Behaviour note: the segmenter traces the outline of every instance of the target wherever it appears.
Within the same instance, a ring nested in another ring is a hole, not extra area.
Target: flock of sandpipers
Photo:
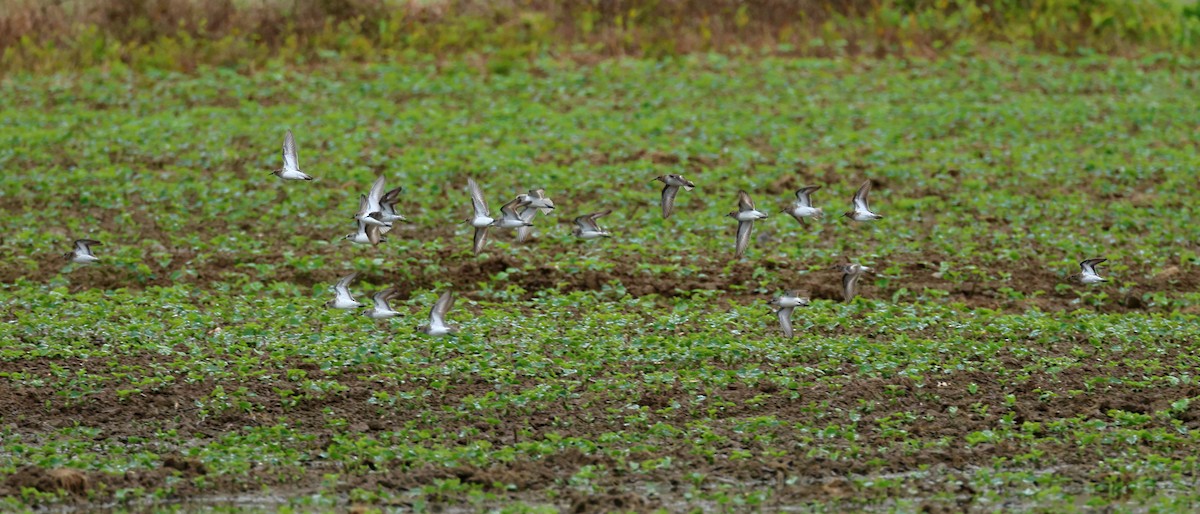
[[[473,207],[473,215],[463,222],[474,226],[473,250],[476,255],[484,249],[490,228],[517,229],[517,242],[524,242],[532,232],[532,221],[537,212],[550,213],[556,206],[541,188],[520,195],[501,206],[499,219],[493,218],[481,189],[473,179],[468,178],[467,184]],[[385,190],[385,177],[379,176],[366,194],[360,195],[359,208],[354,217],[358,230],[344,238],[356,244],[378,245],[395,222],[407,221],[396,209],[402,189]],[[748,193],[739,190],[737,210],[727,214],[738,222],[735,244],[735,255],[741,258],[749,244],[753,223],[769,216],[756,208]],[[796,290],[789,290],[769,301],[778,319],[785,337],[793,337],[791,318],[795,308],[809,304],[809,299]],[[454,301],[453,293],[447,291],[440,296],[431,310],[428,323],[419,327],[420,331],[432,336],[440,336],[456,332],[456,328],[446,324],[446,316]],[[282,149],[283,167],[272,172],[281,179],[307,181],[314,179],[299,169],[295,142],[292,132],[287,130]],[[668,174],[654,178],[664,183],[660,202],[664,219],[672,215],[675,199],[681,189],[692,191],[696,185],[679,174]],[[807,186],[795,192],[795,201],[784,211],[802,223],[807,218],[821,219],[824,210],[813,206],[811,195],[822,186]],[[856,222],[870,222],[884,218],[870,209],[868,201],[871,183],[868,179],[858,189],[852,199],[852,209],[843,215]],[[575,217],[573,234],[582,240],[610,237],[610,233],[599,226],[597,220],[612,211],[606,210]],[[362,314],[377,321],[402,315],[388,305],[397,294],[397,288],[389,287],[372,295],[373,305]],[[334,287],[335,297],[324,306],[337,309],[357,309],[367,305],[354,299],[348,288],[358,273],[352,273],[338,280]],[[859,277],[872,269],[853,262],[838,266],[842,274],[843,297],[847,302],[856,296]],[[65,254],[67,260],[81,264],[99,262],[91,248],[102,244],[92,239],[74,240],[74,250]],[[1106,281],[1094,268],[1107,259],[1086,259],[1080,263],[1081,272],[1071,277],[1079,283],[1092,284]]]

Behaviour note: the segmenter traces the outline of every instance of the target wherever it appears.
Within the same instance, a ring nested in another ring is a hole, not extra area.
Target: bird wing
[[[490,227],[486,226],[484,227],[478,227],[475,229],[474,236],[473,250],[475,254],[479,254],[486,243],[487,236],[487,232]]]
[[[791,319],[794,309],[791,307],[777,309],[776,314],[782,330],[786,338],[792,338],[794,335]]]
[[[453,305],[454,299],[452,292],[448,291],[442,294],[432,308],[430,314],[430,326],[445,326],[445,317]]]
[[[99,246],[103,244],[97,240],[85,239],[79,239],[74,242],[74,246],[76,250],[81,251],[85,253],[91,253],[90,246],[95,245]]]
[[[738,195],[738,205],[739,211],[749,211],[756,210],[753,202],[749,195],[743,190],[739,190]]]
[[[393,286],[378,292],[372,296],[375,310],[380,311],[387,311],[391,309],[387,301],[397,292]]]
[[[286,132],[282,148],[282,155],[284,163],[284,169],[298,170],[298,162],[296,145],[292,131],[290,129]]]
[[[525,242],[533,232],[533,226],[522,226],[517,228],[517,242]]]
[[[367,237],[370,244],[377,246],[382,240],[382,236],[381,227],[377,225],[367,225],[365,228],[365,233]]]
[[[508,202],[501,207],[501,213],[503,218],[512,219],[523,219],[520,212],[516,210],[518,206],[528,205],[528,201],[518,197]]]
[[[812,208],[811,193],[821,188],[821,186],[808,186],[796,191],[795,195],[799,204],[804,207]]]
[[[469,177],[468,184],[472,200],[475,217],[479,217],[483,216],[490,217],[490,212],[481,190],[477,183]]]
[[[598,228],[594,220],[588,215],[584,215],[575,218],[574,223],[584,231],[598,231]]]
[[[399,201],[401,196],[402,190],[400,186],[385,193],[380,201],[380,211],[394,218],[404,220],[405,218],[398,213],[395,206]]]
[[[403,187],[396,187],[396,188],[389,190],[382,195],[381,203],[389,203],[393,204],[398,202],[401,195],[403,191]]]
[[[669,217],[673,210],[673,205],[676,197],[679,190],[679,186],[666,185],[661,192],[661,198],[662,210],[664,219]]]
[[[367,196],[368,213],[380,211],[382,210],[381,204],[384,194],[385,184],[386,180],[384,175],[380,175],[374,182],[371,187]]]
[[[335,286],[335,290],[347,290],[350,284],[357,276],[357,272],[353,272],[348,275],[342,277],[336,282]]]
[[[532,220],[539,211],[538,209],[534,208],[527,208],[519,211],[519,218],[523,221],[527,223],[531,222]]]
[[[354,217],[356,219],[360,219],[367,216],[370,212],[369,201],[366,195],[360,194],[359,206],[357,211]]]
[[[357,275],[357,273],[352,273],[339,279],[335,285],[335,295],[338,300],[349,302],[355,302],[349,290],[349,285]]]
[[[855,272],[845,271],[842,278],[844,300],[848,302],[852,300],[857,293],[857,283],[860,273]]]
[[[1097,273],[1095,269],[1095,266],[1108,260],[1104,258],[1097,258],[1095,259],[1088,259],[1081,262],[1080,265],[1083,272],[1086,273],[1096,275]]]
[[[607,215],[611,213],[611,209],[577,217],[574,221],[578,226],[587,231],[601,232],[596,219]]]
[[[736,238],[735,252],[737,257],[741,257],[748,246],[752,230],[753,222],[751,221],[739,221]]]
[[[535,190],[530,190],[530,195],[538,199],[538,207],[543,214],[548,214],[554,209],[554,205],[551,199],[548,198],[545,194],[544,189],[537,189]]]
[[[862,211],[869,211],[868,200],[868,196],[872,182],[868,180],[862,184],[853,197],[853,203],[855,210]]]

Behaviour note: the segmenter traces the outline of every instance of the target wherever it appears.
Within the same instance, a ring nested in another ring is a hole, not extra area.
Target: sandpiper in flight
[[[866,272],[871,271],[871,268],[857,264],[851,263],[839,267],[842,272],[843,297],[845,301],[849,302],[857,295],[858,283],[859,278]]]
[[[773,298],[769,303],[775,311],[777,317],[785,337],[790,338],[794,336],[791,319],[794,309],[799,306],[806,306],[810,303],[808,298],[799,296],[799,292],[795,290],[788,290],[783,295]]]
[[[530,222],[526,221],[523,215],[526,210],[534,210],[529,207],[529,203],[524,201],[518,197],[501,206],[501,217],[495,221],[495,225],[501,228],[519,228],[533,226]]]
[[[853,220],[862,222],[878,220],[883,218],[883,216],[875,213],[870,210],[868,203],[868,196],[871,185],[871,181],[867,180],[860,187],[855,194],[852,201],[852,210],[843,214]]]
[[[385,177],[381,174],[374,182],[367,195],[365,204],[360,202],[360,210],[355,214],[354,219],[358,220],[371,225],[376,225],[382,227],[391,227],[391,222],[384,219],[381,204],[384,195],[385,181]]]
[[[795,192],[796,199],[789,208],[782,211],[789,214],[799,221],[803,223],[805,218],[811,217],[815,219],[819,219],[823,217],[823,209],[812,207],[811,194],[823,186],[808,186],[800,189]]]
[[[546,196],[544,189],[529,190],[528,194],[521,194],[516,197],[522,202],[528,202],[529,207],[540,210],[544,214],[549,214],[554,208],[554,202]]]
[[[419,326],[418,330],[430,336],[441,336],[456,332],[457,328],[447,325],[445,321],[448,312],[452,306],[454,301],[453,293],[447,291],[441,295],[431,310],[428,324]]]
[[[386,319],[397,316],[401,313],[394,310],[389,306],[388,301],[396,296],[397,292],[394,287],[390,287],[378,292],[372,296],[373,306],[368,310],[363,312],[363,315],[376,320]]]
[[[398,187],[386,192],[380,200],[381,216],[381,220],[389,223],[389,226],[382,229],[383,234],[392,229],[391,224],[397,221],[406,222],[407,218],[403,215],[399,214],[395,207],[399,201],[402,191],[402,187]]]
[[[478,185],[472,178],[468,178],[468,186],[472,200],[473,210],[473,216],[468,221],[475,229],[473,243],[473,250],[475,254],[479,254],[486,243],[488,228],[494,224],[496,220],[490,217],[490,212],[485,199]]]
[[[573,220],[576,226],[573,230],[573,234],[577,237],[583,239],[593,239],[603,237],[612,237],[609,232],[599,227],[597,223],[597,219],[611,213],[611,209],[577,217]]]
[[[381,226],[367,223],[360,219],[356,220],[357,226],[357,231],[346,236],[343,238],[357,244],[365,244],[378,245],[381,241],[385,240],[382,235]],[[365,195],[360,195],[360,212],[366,209],[367,200]]]
[[[521,212],[521,219],[530,224],[533,218],[539,211],[544,214],[548,214],[554,209],[554,205],[551,199],[546,196],[544,189],[535,189],[526,194],[518,195],[518,199],[529,203],[526,209]],[[518,227],[517,232],[517,242],[525,242],[533,232],[532,224],[524,226]]]
[[[366,305],[355,300],[349,290],[349,285],[357,277],[357,271],[339,279],[334,286],[335,298],[325,303],[326,307],[337,309],[355,309]]]
[[[654,180],[663,182],[665,185],[661,192],[661,206],[664,219],[669,218],[673,211],[674,202],[678,192],[681,187],[688,191],[693,190],[695,186],[693,182],[685,179],[682,175],[676,174],[667,174],[655,178]]]
[[[282,153],[284,163],[282,168],[271,172],[282,179],[291,180],[312,180],[312,177],[301,171],[298,167],[298,163],[295,140],[290,128],[286,133],[283,144]]]
[[[101,242],[89,239],[78,239],[73,242],[74,247],[72,251],[64,254],[64,259],[80,264],[87,264],[99,261],[99,258],[94,255],[90,246],[102,246]]]
[[[1093,284],[1107,281],[1107,279],[1100,277],[1097,272],[1095,266],[1108,260],[1104,258],[1086,259],[1080,263],[1081,272],[1074,277],[1082,284]]]
[[[767,214],[755,209],[753,202],[747,193],[743,190],[739,190],[738,195],[738,210],[727,215],[737,220],[738,224],[735,249],[736,251],[736,257],[741,257],[744,253],[749,243],[754,220],[767,218]]]

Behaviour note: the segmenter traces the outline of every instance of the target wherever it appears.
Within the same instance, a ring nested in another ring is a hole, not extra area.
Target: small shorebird
[[[744,253],[749,243],[754,220],[767,218],[767,214],[757,210],[748,194],[743,190],[739,190],[738,195],[738,210],[727,215],[739,221],[738,225],[735,248],[736,252],[736,257],[741,257]]]
[[[791,215],[798,221],[804,223],[804,218],[822,219],[823,215],[823,209],[812,207],[811,194],[823,186],[808,186],[795,191],[796,199],[789,208],[782,211]]]
[[[769,303],[775,311],[785,337],[790,338],[794,336],[791,320],[792,315],[795,308],[801,306],[806,306],[810,303],[808,298],[799,296],[799,292],[795,290],[788,290],[783,295],[773,298]]]
[[[368,310],[363,312],[363,315],[376,320],[386,319],[397,316],[401,313],[394,310],[389,306],[388,301],[396,296],[397,292],[394,287],[390,287],[378,292],[372,296],[373,306]]]
[[[865,273],[871,271],[871,268],[857,264],[850,263],[839,267],[842,272],[843,297],[846,302],[850,301],[857,295],[858,283],[859,278]]]
[[[286,133],[283,144],[282,153],[284,163],[282,168],[271,172],[281,178],[287,180],[312,180],[312,177],[299,170],[295,139],[290,129]]]
[[[382,227],[375,225],[369,225],[357,220],[358,230],[354,233],[349,234],[344,238],[356,244],[369,244],[376,246],[381,242],[387,240],[382,235]]]
[[[78,239],[73,242],[74,247],[72,251],[64,254],[64,259],[80,264],[87,264],[99,261],[99,258],[94,255],[90,246],[103,246],[101,242],[90,239]]]
[[[577,226],[574,228],[573,233],[576,237],[583,239],[593,239],[603,237],[612,237],[609,232],[599,227],[596,220],[601,217],[610,214],[612,210],[606,210],[574,218],[574,222]]]
[[[488,228],[492,226],[496,220],[490,216],[490,211],[481,190],[476,182],[472,178],[468,178],[468,186],[472,201],[473,209],[473,217],[467,220],[475,229],[473,243],[473,250],[475,254],[479,254],[486,243]]]
[[[864,222],[877,220],[883,218],[883,216],[875,213],[870,210],[868,203],[868,196],[871,185],[871,181],[867,179],[860,187],[855,194],[852,201],[853,210],[844,213],[844,216],[856,221]]]
[[[695,186],[693,182],[685,179],[682,175],[676,174],[667,174],[655,178],[654,180],[663,182],[665,185],[661,192],[661,206],[664,219],[669,218],[673,211],[674,202],[678,192],[681,187],[688,191],[693,190]]]
[[[327,307],[337,309],[357,309],[366,305],[355,300],[349,290],[349,284],[358,276],[356,271],[339,279],[336,283],[334,288],[335,296],[333,300],[327,301],[324,305]]]
[[[366,203],[360,202],[360,209],[353,218],[368,224],[391,228],[391,222],[383,219],[381,203],[384,194],[385,180],[385,176],[381,175],[374,182],[367,195],[365,197]]]
[[[1080,263],[1081,273],[1072,276],[1082,284],[1093,284],[1107,281],[1107,279],[1100,277],[1097,272],[1095,266],[1108,260],[1104,258],[1086,259]]]
[[[529,203],[529,207],[540,210],[544,214],[549,214],[554,208],[553,201],[546,196],[544,189],[532,189],[526,194],[521,194],[517,196],[518,200]]]
[[[527,208],[521,212],[521,219],[531,225],[522,226],[517,228],[517,242],[525,242],[533,232],[531,221],[539,211],[545,214],[549,214],[554,208],[553,202],[545,194],[544,189],[530,190],[528,194],[520,194],[517,198],[528,203]]]
[[[528,227],[532,226],[531,222],[526,221],[523,215],[525,211],[534,210],[528,207],[530,203],[522,201],[520,196],[503,205],[500,210],[502,216],[494,222],[497,227],[506,229]]]
[[[376,245],[385,240],[382,235],[381,226],[373,224],[369,224],[360,219],[356,220],[357,226],[357,231],[346,236],[343,238],[357,244],[367,244]],[[367,201],[365,195],[360,195],[360,212],[364,210]]]
[[[379,193],[382,193],[377,186],[382,186],[383,184],[376,180],[376,186],[371,186],[371,191],[364,195],[359,195],[359,208],[358,213],[354,213],[354,219],[362,223],[379,227],[391,228],[391,223],[383,220],[383,213],[379,209]]]
[[[398,187],[388,191],[384,194],[379,203],[381,216],[380,220],[390,224],[381,232],[385,233],[392,228],[392,224],[397,221],[407,222],[407,218],[397,212],[395,206],[399,201],[402,191],[402,187]]]
[[[446,316],[453,304],[454,300],[453,294],[448,291],[442,294],[432,308],[430,313],[429,324],[418,326],[418,330],[430,336],[441,336],[452,333],[457,332],[457,328],[447,325],[445,321]]]

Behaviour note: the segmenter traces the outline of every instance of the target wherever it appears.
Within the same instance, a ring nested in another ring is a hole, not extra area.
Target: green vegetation
[[[0,81],[0,201],[5,229],[0,247],[0,510],[62,503],[139,507],[158,499],[427,510],[453,502],[476,508],[706,511],[801,504],[815,510],[1040,509],[1059,511],[1101,506],[1193,511],[1200,417],[1199,222],[1194,204],[1199,71],[1185,58],[1153,56],[1135,60],[1008,55],[988,60],[743,60],[702,53],[668,61],[614,60],[583,66],[539,58],[490,75],[464,59],[433,66],[351,65],[303,70],[276,64],[252,75],[212,67],[190,74],[93,68],[75,74],[23,75]],[[471,256],[466,177],[477,178],[491,202],[543,186],[559,208],[538,221],[539,239],[519,246],[502,232],[482,256]],[[412,220],[376,248],[343,242],[358,198],[378,172],[407,191],[400,210]],[[404,294],[393,306],[412,315],[384,323],[321,308],[335,279],[349,270],[359,271],[358,296],[395,284]],[[732,262],[735,193],[741,187],[774,216],[758,225],[746,258]],[[459,336],[433,340],[415,332],[438,292],[449,289],[461,294],[450,320],[463,328]],[[764,302],[775,292],[806,288],[815,302],[796,312],[797,339],[784,340]],[[296,131],[300,164],[317,181],[285,184],[272,176],[285,127]],[[827,219],[802,225],[778,212],[797,187],[813,184]],[[837,302],[839,276],[828,269],[845,258],[875,267],[855,302]],[[885,220],[853,225],[837,216],[866,177],[875,180],[872,204]],[[580,242],[569,237],[572,216],[608,207],[612,239]],[[655,175],[682,172],[699,187],[680,194],[673,218],[661,220]],[[59,255],[79,236],[102,240],[97,266],[66,265]],[[1087,288],[1067,283],[1079,260],[1107,256],[1105,284]],[[45,474],[60,467],[80,470],[79,486]]]

